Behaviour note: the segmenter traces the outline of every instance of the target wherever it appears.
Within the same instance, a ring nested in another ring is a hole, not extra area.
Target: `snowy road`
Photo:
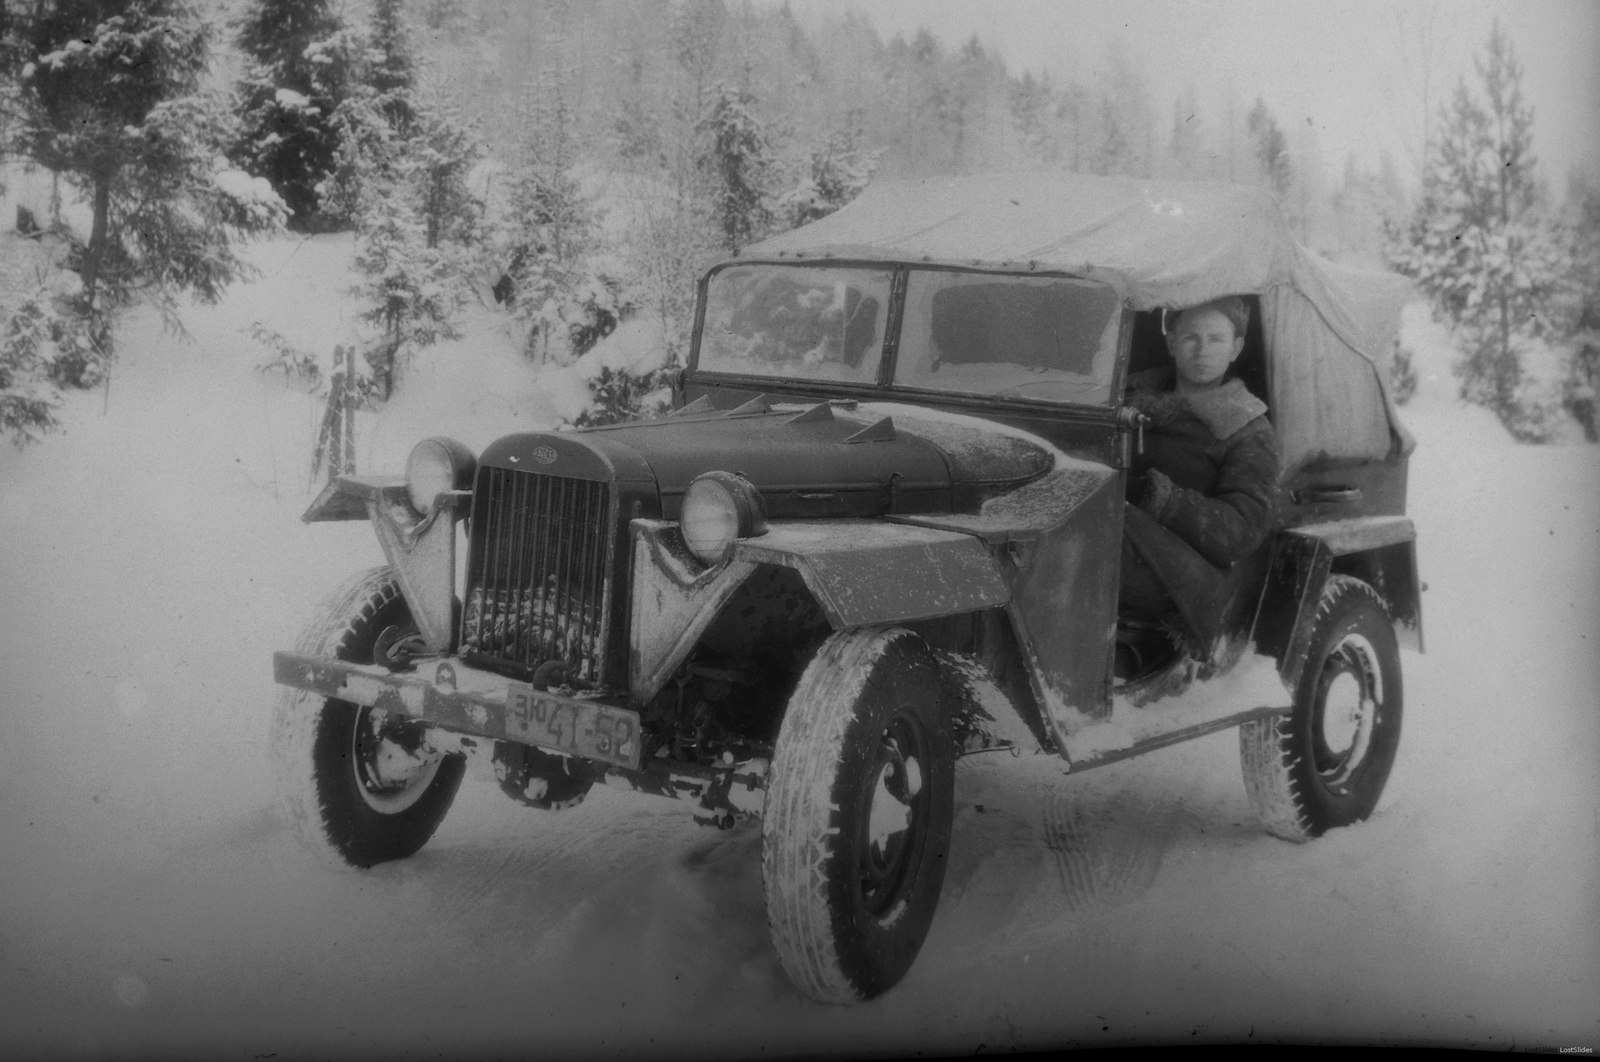
[[[960,770],[953,864],[929,942],[907,981],[882,1000],[849,1010],[811,1005],[788,986],[765,937],[756,828],[705,831],[673,803],[600,791],[575,811],[551,816],[517,807],[472,775],[435,841],[414,860],[364,873],[327,870],[306,856],[272,810],[265,747],[272,649],[289,646],[324,588],[378,557],[367,527],[299,524],[309,405],[225,357],[248,308],[197,319],[198,346],[170,348],[155,329],[130,340],[109,401],[85,395],[69,413],[70,432],[27,454],[0,453],[0,851],[0,1057],[462,1056],[514,1051],[544,1057],[737,1056],[918,1050],[949,1053],[1161,1040],[1426,1042],[1493,1047],[1600,1046],[1600,449],[1514,447],[1488,418],[1425,392],[1408,414],[1421,445],[1413,464],[1412,507],[1420,532],[1428,656],[1404,655],[1408,701],[1399,760],[1375,819],[1301,847],[1271,839],[1250,820],[1231,732],[1071,778],[1049,757],[976,757]],[[403,438],[403,408],[384,431]]]

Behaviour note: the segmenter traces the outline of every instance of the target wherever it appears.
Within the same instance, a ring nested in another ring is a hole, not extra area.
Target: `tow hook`
[[[573,674],[568,662],[552,659],[543,662],[535,669],[529,681],[535,690],[546,691],[554,687],[565,687],[575,690],[589,690],[595,688],[595,684]]]
[[[380,633],[374,644],[374,661],[392,672],[405,672],[413,669],[415,658],[429,654],[418,629],[411,625],[390,625]]]

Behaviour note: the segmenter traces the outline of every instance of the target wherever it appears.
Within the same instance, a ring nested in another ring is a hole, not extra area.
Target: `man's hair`
[[[1174,322],[1185,313],[1206,310],[1215,310],[1227,317],[1234,328],[1236,337],[1241,338],[1245,336],[1250,318],[1250,308],[1241,296],[1230,295],[1185,308],[1173,314],[1172,318]]]

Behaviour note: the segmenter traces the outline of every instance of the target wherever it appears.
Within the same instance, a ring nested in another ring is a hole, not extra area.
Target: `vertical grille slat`
[[[605,551],[599,538],[591,542],[583,583],[587,590],[586,608],[597,617],[603,613],[604,561]],[[596,526],[603,526],[605,522],[605,498],[598,493],[590,497],[591,511],[586,514],[586,521]]]
[[[573,525],[575,521],[572,510],[574,492],[570,480],[562,480],[559,489],[559,499],[556,509],[561,518],[555,546],[557,570],[565,572],[573,571],[570,564],[573,539]],[[563,580],[555,585],[557,644],[561,646],[573,645],[576,624],[572,609],[574,604],[571,581]]]
[[[604,676],[606,643],[607,565],[615,536],[607,521],[612,497],[609,483],[507,469],[485,468],[475,504],[462,630],[462,649],[532,670],[550,659],[564,662],[573,675],[598,683]]]
[[[562,532],[566,524],[566,480],[556,480],[550,483],[550,505],[542,511],[549,513],[549,535],[546,540],[549,557],[545,565],[553,571],[566,571],[566,566],[562,564]],[[566,644],[566,610],[562,605],[562,581],[556,581],[546,585],[546,607],[543,612],[549,625],[550,649],[556,656],[562,656],[562,649]]]

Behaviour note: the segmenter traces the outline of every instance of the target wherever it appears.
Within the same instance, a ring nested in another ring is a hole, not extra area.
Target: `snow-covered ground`
[[[328,870],[303,851],[273,809],[266,750],[271,650],[290,646],[324,592],[380,555],[366,524],[302,525],[317,404],[253,368],[267,355],[240,331],[254,319],[322,352],[352,336],[343,238],[262,244],[260,281],[234,290],[222,308],[188,312],[192,345],[135,321],[108,393],[74,395],[63,415],[69,431],[27,451],[0,454],[0,1057],[730,1057],[992,1052],[1150,1041],[1421,1043],[1523,1048],[1600,1047],[1600,447],[1515,446],[1487,413],[1454,402],[1445,342],[1420,314],[1407,320],[1424,382],[1406,417],[1419,442],[1410,488],[1424,574],[1427,656],[1406,655],[1406,727],[1390,788],[1373,820],[1300,847],[1270,838],[1250,819],[1231,731],[1071,778],[1052,757],[974,757],[960,770],[953,864],[930,939],[907,980],[883,999],[847,1010],[810,1004],[788,985],[766,938],[755,827],[704,831],[675,803],[603,790],[569,813],[527,811],[472,776],[435,840],[415,859],[366,872]],[[572,414],[583,393],[575,373],[530,371],[486,312],[464,340],[432,355],[390,409],[357,437],[364,470],[399,466],[415,438],[444,431],[478,447],[502,432]]]

